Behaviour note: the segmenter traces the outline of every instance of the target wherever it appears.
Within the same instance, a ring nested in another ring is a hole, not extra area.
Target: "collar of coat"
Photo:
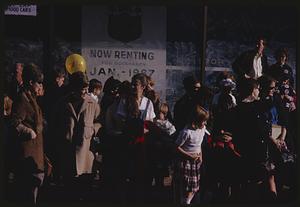
[[[67,105],[70,107],[72,113],[76,119],[77,120],[79,120],[80,116],[81,113],[87,108],[89,104],[94,104],[96,103],[94,99],[93,99],[89,96],[87,96],[84,100],[82,104],[78,114],[76,114],[76,112],[71,101],[68,101]]]
[[[34,111],[35,111],[35,116],[36,128],[36,132],[41,133],[42,131],[43,125],[42,127],[43,120],[42,113],[40,108],[36,100],[36,96],[35,96],[29,91],[25,90],[22,94],[26,101],[28,101],[31,106],[32,106]]]

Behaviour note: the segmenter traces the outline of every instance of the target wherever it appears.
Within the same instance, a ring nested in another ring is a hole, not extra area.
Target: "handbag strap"
[[[143,112],[141,117],[143,121],[146,119],[147,113],[148,108],[150,103],[150,99],[148,99],[146,105],[145,110]]]

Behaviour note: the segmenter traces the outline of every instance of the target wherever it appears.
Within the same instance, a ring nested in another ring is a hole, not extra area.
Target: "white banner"
[[[35,5],[10,5],[5,9],[4,14],[7,15],[13,15],[32,16],[36,16],[37,14],[37,6]]]
[[[95,78],[99,80],[103,83],[111,76],[122,81],[126,80],[130,81],[133,75],[137,73],[144,73],[151,76],[155,82],[155,90],[159,92],[162,99],[165,99],[166,79],[166,11],[164,7],[132,7],[122,8],[116,7],[112,8],[97,6],[84,6],[82,12],[82,54],[87,63],[88,70],[87,72],[89,79]]]

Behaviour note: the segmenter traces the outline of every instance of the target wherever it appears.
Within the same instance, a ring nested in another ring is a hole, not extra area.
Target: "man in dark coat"
[[[279,48],[275,53],[275,55],[276,63],[270,66],[269,70],[267,72],[268,75],[276,79],[277,82],[281,82],[284,77],[287,77],[291,86],[294,87],[294,82],[295,84],[294,77],[294,76],[292,68],[288,65],[287,60],[288,62],[288,50],[285,48]]]
[[[191,110],[195,104],[195,97],[201,86],[200,81],[193,76],[189,76],[184,78],[183,83],[186,93],[175,103],[174,110],[174,124],[177,131],[179,131],[184,128],[187,122]]]
[[[232,68],[238,79],[238,83],[241,83],[245,78],[249,78],[256,79],[263,75],[268,69],[268,63],[267,58],[264,54],[263,52],[266,44],[265,39],[261,37],[257,39],[256,44],[256,48],[252,50],[246,51],[236,58],[232,65]]]

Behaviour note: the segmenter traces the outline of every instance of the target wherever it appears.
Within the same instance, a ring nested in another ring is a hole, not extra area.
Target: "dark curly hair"
[[[286,57],[286,61],[288,58],[288,52],[287,48],[280,48],[276,50],[274,54],[275,59],[278,60],[283,56],[281,55],[285,55]]]
[[[30,84],[30,80],[32,82],[43,82],[44,76],[43,74],[37,65],[33,63],[28,63],[30,64],[25,64],[24,67],[22,75],[23,82],[24,84],[24,88],[29,88]]]

